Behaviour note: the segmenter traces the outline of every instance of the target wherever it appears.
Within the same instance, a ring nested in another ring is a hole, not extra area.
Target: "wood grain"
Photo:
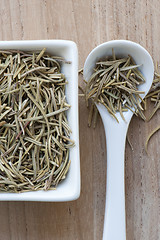
[[[73,0],[0,0],[0,40],[35,39],[69,39],[77,42],[79,53],[79,67],[82,67],[89,52],[97,45],[103,42],[114,39],[127,39],[135,41],[139,43],[147,49],[153,57],[155,61],[160,61],[160,19],[159,15],[160,11],[160,1],[154,0]],[[43,203],[21,202],[0,202],[0,240],[36,240],[40,239],[47,240],[102,240],[105,194],[106,162],[106,156],[105,139],[103,125],[99,117],[96,129],[88,128],[87,123],[88,110],[83,99],[79,98],[79,104],[80,147],[81,163],[81,173],[82,185],[81,196],[77,201],[65,203]],[[160,240],[160,160],[160,132],[156,133],[149,143],[149,155],[145,154],[144,143],[148,134],[160,123],[159,111],[149,123],[144,122],[138,118],[133,117],[129,129],[129,136],[133,146],[133,152],[128,144],[126,146],[126,199],[127,240]],[[80,76],[79,83],[83,88],[84,84]],[[150,105],[147,113],[152,109]]]

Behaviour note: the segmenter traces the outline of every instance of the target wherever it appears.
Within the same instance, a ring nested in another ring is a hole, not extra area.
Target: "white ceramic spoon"
[[[106,193],[106,197],[105,216],[104,221],[103,240],[125,240],[126,238],[125,206],[125,195],[124,172],[124,161],[125,145],[127,130],[131,119],[133,114],[132,111],[125,112],[124,115],[126,122],[122,120],[122,119],[119,113],[115,114],[119,121],[119,123],[112,117],[110,115],[105,107],[101,104],[97,104],[97,107],[101,116],[104,126],[106,136],[107,152],[107,176]],[[131,55],[137,64],[142,64],[140,69],[147,82],[139,86],[139,90],[146,93],[141,95],[143,99],[148,92],[151,86],[153,80],[154,72],[154,67],[152,59],[148,52],[144,48],[138,44],[130,41],[124,40],[115,40],[113,41],[107,42],[100,45],[93,49],[86,59],[84,67],[84,78],[87,82],[93,72],[93,69],[96,62],[101,58],[105,56],[112,56],[112,49],[113,47],[116,56],[126,56]]]

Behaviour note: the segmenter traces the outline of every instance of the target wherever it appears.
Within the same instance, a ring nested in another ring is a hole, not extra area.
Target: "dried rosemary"
[[[156,64],[156,66],[155,70],[153,83],[151,89],[148,94],[147,93],[146,100],[148,97],[151,101],[152,102],[154,103],[154,107],[153,110],[150,115],[148,119],[147,118],[148,122],[154,115],[160,107],[160,74],[158,70],[158,64]]]
[[[131,56],[124,58],[116,58],[114,51],[112,51],[112,56],[105,59],[102,59],[97,62],[94,71],[89,80],[86,84],[86,92],[85,90],[86,101],[91,99],[93,103],[99,103],[103,104],[111,115],[113,117],[118,121],[116,116],[116,112],[120,112],[121,117],[125,121],[123,112],[130,110],[141,116],[141,118],[146,119],[143,113],[142,100],[140,94],[143,94],[144,92],[138,90],[138,86],[144,83],[145,81],[144,77],[138,69],[141,65],[136,65],[134,61]],[[93,112],[93,104],[89,114],[89,126],[91,125]]]
[[[128,58],[124,58],[118,59],[115,55],[113,50],[112,53],[112,58],[104,59],[96,63],[96,68],[95,66],[94,72],[88,82],[83,79],[86,85],[85,92],[80,86],[79,88],[84,93],[79,95],[84,96],[87,103],[87,107],[89,106],[88,101],[90,99],[92,100],[89,114],[88,119],[88,126],[91,126],[93,121],[93,126],[95,129],[98,112],[96,107],[95,102],[99,102],[103,104],[108,110],[111,115],[118,120],[115,114],[118,110],[124,120],[123,111],[130,109],[132,112],[134,108],[136,111],[134,112],[136,116],[139,115],[143,119],[149,121],[155,114],[160,107],[160,76],[159,67],[158,63],[156,64],[153,83],[151,88],[149,92],[143,101],[139,95],[141,93],[137,89],[138,85],[142,84],[145,80],[142,74],[138,69],[139,65],[136,65],[130,55]],[[147,109],[146,100],[149,99],[154,103],[153,111],[151,112],[150,117],[146,119],[142,111]],[[150,139],[160,128],[158,125],[148,136],[145,145],[146,153],[148,147],[148,143]],[[133,147],[127,135],[128,143],[133,151]],[[83,73],[83,69],[79,69],[79,73]],[[143,107],[141,106],[143,102]]]
[[[0,53],[0,191],[15,192],[23,192],[43,189],[46,190],[56,188],[59,182],[65,179],[67,173],[70,165],[69,154],[69,148],[73,146],[75,142],[70,139],[71,130],[68,124],[67,119],[66,112],[70,107],[66,100],[65,91],[66,79],[63,73],[61,73],[61,62],[68,63],[63,58],[50,55],[46,53],[46,48],[39,52],[26,52],[15,50],[1,50]]]
[[[156,132],[160,130],[160,126],[159,126],[153,130],[148,136],[145,144],[145,150],[147,154],[148,152],[148,143],[150,139]]]
[[[148,121],[152,119],[152,118],[160,107],[160,74],[158,70],[159,67],[157,62],[155,69],[154,78],[152,86],[150,91],[146,97],[146,99],[150,99],[150,101],[154,103],[153,111],[151,113],[148,119],[146,120]],[[152,130],[152,132],[148,135],[145,145],[145,149],[148,154],[147,148],[148,150],[148,143],[151,137],[158,131],[159,131],[160,127],[160,126],[159,126]]]

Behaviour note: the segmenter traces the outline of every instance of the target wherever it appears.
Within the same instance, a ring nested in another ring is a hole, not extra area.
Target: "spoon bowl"
[[[122,119],[119,112],[116,113],[116,116],[119,122],[119,123],[110,115],[105,107],[101,104],[96,104],[102,119],[104,126],[106,138],[107,150],[107,172],[106,195],[105,216],[104,221],[103,240],[125,240],[126,238],[125,208],[125,197],[124,174],[124,162],[125,144],[128,127],[133,114],[131,110],[124,112],[124,117],[126,121]],[[144,91],[145,93],[139,95],[143,98],[145,97],[149,90],[152,84],[154,73],[154,66],[153,61],[149,53],[140,45],[134,42],[129,41],[125,40],[113,40],[102,44],[93,49],[86,59],[83,72],[85,81],[88,81],[93,73],[93,69],[97,61],[102,58],[108,56],[112,56],[112,49],[114,49],[115,55],[118,57],[126,57],[130,54],[138,66],[140,63],[141,65],[139,69],[145,78],[146,82],[139,86],[138,89],[140,91]]]

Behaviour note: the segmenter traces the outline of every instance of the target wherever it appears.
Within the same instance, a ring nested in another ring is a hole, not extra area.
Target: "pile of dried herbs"
[[[46,53],[44,48],[41,52],[27,52],[12,50],[0,51],[0,191],[15,192],[20,192],[44,189],[54,189],[60,181],[64,179],[68,171],[70,165],[69,154],[69,148],[75,144],[70,138],[71,130],[67,121],[66,112],[70,107],[66,100],[65,91],[65,86],[67,82],[65,76],[61,72],[61,62],[68,63],[59,57],[54,57]]]
[[[88,126],[90,127],[92,123],[95,129],[98,112],[97,108],[95,103],[100,103],[104,105],[107,109],[110,114],[118,121],[115,114],[119,111],[123,120],[125,119],[122,112],[129,110],[133,111],[134,108],[135,112],[134,113],[137,117],[138,115],[144,120],[150,121],[160,107],[160,76],[159,67],[157,63],[156,65],[153,83],[151,89],[143,101],[139,94],[142,94],[138,90],[139,85],[145,82],[144,77],[138,69],[139,65],[136,65],[134,61],[130,55],[128,58],[123,58],[119,59],[115,57],[114,50],[112,50],[112,57],[97,62],[93,73],[88,82],[83,79],[86,85],[85,91],[80,87],[81,92],[83,93],[79,95],[85,97],[88,107],[89,105],[88,99],[92,101],[88,118]],[[146,103],[147,99],[154,103],[153,110],[147,120],[142,110],[146,110]],[[145,145],[146,153],[147,151],[148,143],[150,139],[160,128],[158,125],[148,136]],[[83,68],[78,71],[83,74]],[[130,146],[132,144],[129,142]]]
[[[124,58],[117,58],[113,52],[112,56],[106,59],[102,59],[96,63],[96,67],[94,68],[94,72],[86,84],[86,88],[85,92],[86,100],[87,102],[90,98],[93,102],[89,116],[89,125],[91,125],[92,114],[93,110],[93,106],[95,103],[99,103],[103,104],[111,115],[118,121],[115,113],[119,111],[122,118],[125,122],[124,114],[122,113],[129,110],[134,111],[136,115],[140,114],[141,118],[145,119],[143,112],[143,108],[141,102],[143,101],[140,95],[144,93],[144,92],[138,90],[138,86],[146,81],[138,68],[141,65],[136,65],[134,61],[131,56]]]

